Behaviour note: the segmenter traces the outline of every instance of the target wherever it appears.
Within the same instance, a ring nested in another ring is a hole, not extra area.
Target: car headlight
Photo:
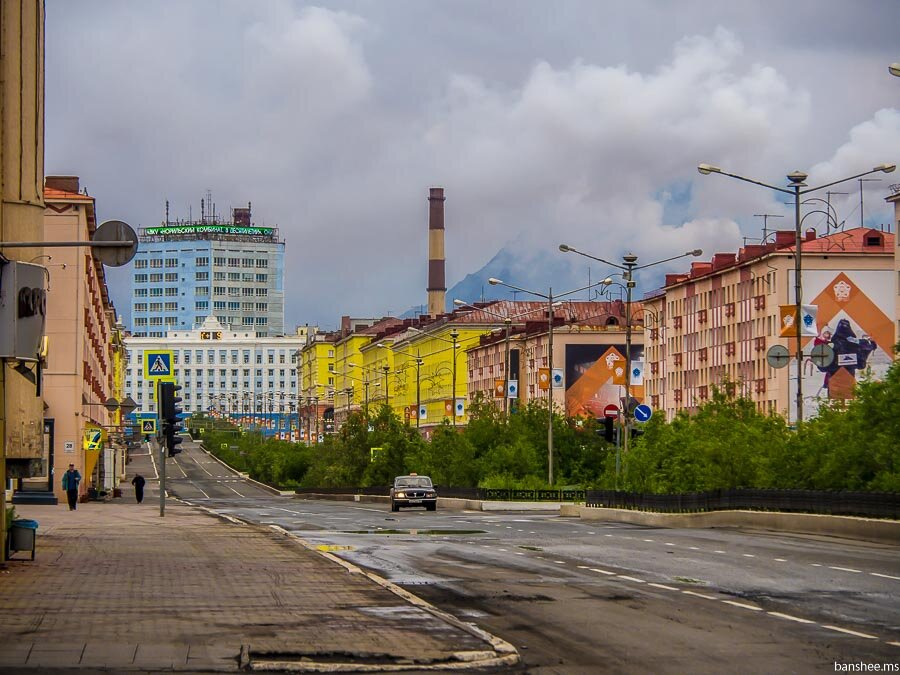
[[[395,495],[396,498],[405,498],[405,493],[401,491],[402,492],[397,492]]]
[[[426,496],[430,498],[435,497],[436,497],[436,493],[432,492],[428,492]]]

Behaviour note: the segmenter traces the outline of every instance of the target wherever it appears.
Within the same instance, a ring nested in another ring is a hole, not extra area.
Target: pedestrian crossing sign
[[[173,362],[173,351],[148,351],[144,352],[144,377],[148,380],[158,380],[171,378],[173,374],[172,366]]]
[[[156,419],[141,419],[141,430],[143,434],[152,434],[156,433]]]

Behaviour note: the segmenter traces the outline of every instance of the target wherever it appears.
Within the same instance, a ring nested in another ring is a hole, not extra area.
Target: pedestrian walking
[[[131,482],[135,489],[135,497],[138,504],[142,503],[144,492],[145,480],[143,476],[139,474],[134,476]]]
[[[62,477],[62,488],[66,491],[69,508],[69,510],[76,510],[78,497],[78,488],[81,478],[80,474],[73,464],[69,464],[69,468]]]

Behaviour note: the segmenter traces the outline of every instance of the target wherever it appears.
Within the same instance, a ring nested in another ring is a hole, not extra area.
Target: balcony
[[[764,295],[759,295],[754,297],[754,308],[757,310],[764,310],[766,306],[766,299]]]
[[[698,397],[702,400],[708,399],[708,385],[703,385],[698,388]]]
[[[673,327],[676,329],[681,329],[682,327],[682,317],[680,316],[677,316],[673,317]]]
[[[699,361],[707,361],[708,357],[708,348],[705,347],[698,350],[698,357]]]
[[[766,392],[766,381],[763,377],[755,381],[755,392],[758,394]]]
[[[725,353],[728,357],[736,354],[736,346],[734,342],[729,342],[725,344]]]
[[[726,317],[731,317],[735,316],[735,303],[731,302],[724,305],[724,313]]]
[[[677,403],[682,401],[682,389],[674,389],[673,392],[674,399]]]
[[[754,350],[758,352],[766,349],[766,337],[755,337],[754,340]]]
[[[650,365],[650,370],[651,374],[658,374],[659,370],[659,362],[651,362]]]
[[[707,311],[706,309],[702,309],[698,311],[697,316],[698,323],[706,323],[707,321]]]
[[[681,366],[682,364],[682,360],[683,354],[679,352],[673,354],[673,361],[675,366]]]

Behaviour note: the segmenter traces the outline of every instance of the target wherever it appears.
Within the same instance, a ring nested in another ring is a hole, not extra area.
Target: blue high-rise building
[[[168,217],[159,227],[142,228],[139,234],[140,245],[133,262],[132,289],[132,334],[136,337],[164,337],[168,331],[198,328],[208,316],[214,316],[226,329],[254,331],[259,338],[284,335],[284,241],[280,240],[277,227],[258,227],[252,224],[250,206],[232,209],[230,222],[221,221],[212,206],[201,201],[201,220],[170,221]]]

